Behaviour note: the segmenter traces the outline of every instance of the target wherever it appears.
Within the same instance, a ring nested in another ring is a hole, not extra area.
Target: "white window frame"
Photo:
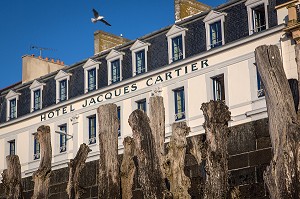
[[[148,49],[151,44],[150,43],[146,43],[139,40],[135,40],[137,41],[132,45],[130,49],[132,52],[132,75],[134,76],[138,75],[136,73],[136,53],[141,51],[144,50],[145,54],[145,72],[147,72],[148,68],[147,59],[147,55]]]
[[[34,81],[29,88],[30,88],[31,92],[31,107],[30,109],[32,113],[34,110],[34,92],[38,90],[40,90],[41,99],[39,100],[41,100],[40,103],[40,109],[42,109],[42,100],[43,86],[47,84],[43,83],[38,82],[40,81],[35,80]]]
[[[177,37],[181,35],[182,37],[182,44],[183,58],[181,59],[185,59],[185,39],[187,28],[183,28],[176,25],[173,25],[171,29],[167,32],[166,37],[167,35],[168,45],[168,58],[169,62],[167,63],[171,64],[173,62],[172,47],[172,39]]]
[[[69,98],[69,84],[70,76],[73,75],[62,70],[61,69],[55,77],[56,83],[56,103],[59,103],[60,101],[59,95],[60,91],[59,90],[60,86],[59,85],[60,81],[67,80],[66,83],[67,81],[67,98],[66,100],[70,99]]]
[[[121,82],[123,78],[122,75],[122,65],[123,57],[125,54],[124,52],[120,52],[113,49],[114,50],[111,50],[109,54],[108,54],[106,58],[107,62],[108,81],[108,85],[111,85],[112,84],[111,69],[111,64],[112,62],[118,60],[119,58],[120,64],[120,80]]]
[[[88,71],[93,70],[91,69],[96,69],[96,86],[95,90],[99,89],[98,88],[98,73],[99,67],[101,63],[101,62],[93,60],[94,59],[88,59],[88,61],[83,65],[84,73],[84,80],[85,78],[84,82],[85,86],[84,87],[84,93],[90,92],[88,90]]]
[[[5,98],[6,98],[7,107],[6,114],[6,118],[8,122],[10,119],[10,102],[11,100],[16,99],[16,119],[18,116],[18,108],[17,104],[18,106],[19,95],[21,95],[21,94],[16,92],[12,90],[10,90],[8,94],[7,94]]]
[[[225,35],[224,28],[225,16],[227,16],[227,13],[223,13],[212,10],[211,10],[208,15],[204,18],[203,22],[205,23],[206,33],[206,38],[207,50],[211,49],[210,27],[210,25],[218,21],[221,21],[222,40],[222,45],[226,44],[225,43]]]
[[[266,19],[266,29],[270,28],[269,27],[268,14],[268,7],[269,3],[268,0],[249,0],[245,2],[245,6],[247,7],[248,17],[248,21],[249,35],[251,35],[255,33],[253,30],[254,30],[253,23],[253,11],[252,13],[253,8],[254,8],[262,4],[264,4],[265,15]]]

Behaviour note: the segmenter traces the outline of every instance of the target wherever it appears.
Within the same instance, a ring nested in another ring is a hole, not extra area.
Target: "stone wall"
[[[264,119],[236,126],[230,128],[229,142],[228,146],[229,160],[229,165],[228,163],[230,173],[229,178],[229,184],[231,188],[236,187],[240,190],[242,198],[249,198],[253,199],[264,198],[269,198],[266,188],[263,182],[263,172],[271,159],[271,144],[268,132],[268,119]],[[191,188],[189,192],[192,198],[201,198],[205,181],[205,162],[202,162],[199,166],[193,155],[190,154],[191,144],[191,140],[188,138],[188,145],[185,163],[185,173],[191,180]],[[80,183],[86,190],[82,198],[94,199],[98,198],[97,176],[99,172],[98,161],[87,162],[80,180]],[[61,199],[68,198],[66,191],[66,189],[68,178],[68,169],[66,168],[52,171],[50,183],[50,199]],[[33,186],[32,177],[28,177],[23,179],[25,198],[31,198],[33,191]],[[134,193],[133,198],[143,198],[142,192],[137,180],[137,175],[136,173],[134,183]],[[2,184],[0,184],[0,199],[4,199],[4,192]],[[205,140],[205,135],[200,135],[203,141]],[[122,155],[119,156],[119,161],[122,161]]]

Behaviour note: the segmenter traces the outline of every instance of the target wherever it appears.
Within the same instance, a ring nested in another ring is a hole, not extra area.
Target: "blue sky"
[[[97,30],[101,30],[118,35],[123,34],[124,37],[132,40],[174,23],[174,0],[130,0],[128,1],[118,0],[54,0],[49,1],[33,0],[0,0],[0,23],[1,27],[0,36],[0,58],[1,62],[0,83],[0,89],[22,80],[22,55],[31,54],[39,55],[39,50],[30,50],[31,45],[42,47],[50,48],[55,50],[43,51],[43,57],[48,57],[63,60],[65,64],[70,65],[87,58],[93,55],[93,33]],[[98,10],[99,14],[104,16],[107,21],[112,24],[111,28],[100,23],[93,24],[90,19],[93,15],[92,8]],[[202,3],[215,7],[227,1],[225,0],[201,0]]]

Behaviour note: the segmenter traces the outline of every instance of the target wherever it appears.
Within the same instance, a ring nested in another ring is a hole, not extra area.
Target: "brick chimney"
[[[33,55],[24,55],[22,58],[22,83],[25,83],[43,76],[55,71],[59,70],[65,67],[66,67],[63,62],[57,61],[56,64],[52,58],[51,62],[50,59],[46,57],[44,60],[41,56],[37,57]]]
[[[175,8],[175,21],[178,21],[190,16],[203,12],[207,11],[211,9],[211,7],[196,0],[174,0]]]
[[[129,41],[128,39],[109,33],[99,30],[94,33],[94,54],[96,54],[108,49],[112,48],[118,45],[123,44]]]

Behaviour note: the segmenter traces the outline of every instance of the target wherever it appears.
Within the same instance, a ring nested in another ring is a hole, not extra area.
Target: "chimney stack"
[[[131,41],[127,39],[122,37],[123,36],[119,36],[109,33],[99,30],[94,33],[94,54],[97,54],[103,51],[125,43]]]
[[[178,21],[190,16],[203,12],[207,11],[211,9],[211,7],[196,0],[174,0],[175,8],[175,21]]]

